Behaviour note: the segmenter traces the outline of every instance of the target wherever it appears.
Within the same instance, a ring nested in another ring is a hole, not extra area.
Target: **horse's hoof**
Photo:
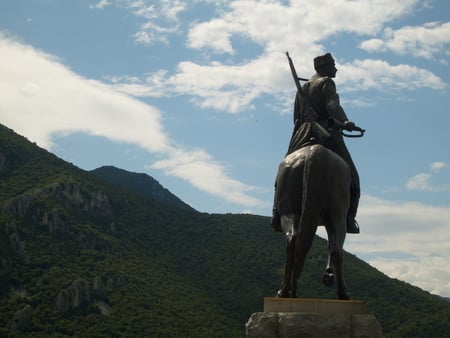
[[[347,293],[343,292],[342,293],[338,293],[337,298],[340,300],[350,300],[350,296]]]
[[[333,285],[335,280],[334,275],[334,274],[331,269],[331,271],[326,270],[328,271],[323,275],[323,283],[328,287],[334,286]]]
[[[278,290],[277,295],[276,293],[276,298],[289,298],[288,292],[282,290]]]
[[[282,290],[278,290],[277,295],[276,293],[276,298],[297,298],[297,296],[296,292],[294,293],[291,291]]]

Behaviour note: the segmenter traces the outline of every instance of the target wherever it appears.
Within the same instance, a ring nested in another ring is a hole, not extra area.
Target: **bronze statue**
[[[271,223],[274,229],[286,235],[286,254],[285,273],[281,288],[277,293],[277,297],[296,297],[297,281],[301,273],[306,256],[312,244],[318,225],[324,225],[328,235],[329,258],[323,281],[328,286],[333,284],[335,273],[337,282],[337,295],[339,299],[349,299],[346,289],[342,268],[343,246],[347,232],[358,233],[359,229],[355,219],[359,198],[359,178],[352,160],[343,140],[343,136],[362,137],[365,131],[349,121],[340,104],[333,80],[337,71],[333,57],[329,53],[314,59],[314,65],[317,72],[304,86],[300,86],[292,61],[287,54],[298,90],[295,103],[294,116],[295,126],[287,154],[279,167],[276,179],[273,213]],[[343,130],[358,131],[359,135],[345,134]]]

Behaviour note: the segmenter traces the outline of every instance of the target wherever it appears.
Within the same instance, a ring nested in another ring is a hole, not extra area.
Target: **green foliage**
[[[111,166],[104,166],[91,171],[92,174],[105,181],[113,183],[116,186],[123,187],[149,198],[157,200],[182,209],[193,211],[195,210],[192,208],[176,196],[163,187],[154,179],[146,174],[138,173],[133,173]]]
[[[176,200],[159,202],[149,191],[134,191],[136,176],[127,176],[118,187],[114,183],[118,178],[99,177],[76,168],[14,134],[11,130],[0,126],[0,325],[0,336],[24,337],[51,336],[126,337],[130,336],[163,337],[243,337],[244,325],[251,313],[262,311],[264,297],[274,296],[282,278],[284,259],[284,236],[272,232],[267,218],[253,215],[232,215],[204,214],[177,204]],[[377,316],[387,337],[428,337],[431,331],[435,337],[446,337],[450,331],[450,303],[403,282],[389,278],[351,254],[345,254],[345,271],[352,298],[366,300],[369,311]],[[334,291],[322,285],[321,280],[327,260],[326,241],[316,237],[299,282],[300,297],[334,298]],[[71,291],[78,280],[89,286],[89,300],[63,311],[58,305],[59,296]],[[28,305],[32,307],[32,316],[24,327],[12,331],[15,314]]]

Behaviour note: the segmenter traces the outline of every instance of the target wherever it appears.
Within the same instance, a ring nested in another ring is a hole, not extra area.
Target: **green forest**
[[[267,217],[247,214],[208,214],[194,210],[147,175],[131,173],[112,167],[103,167],[90,172],[82,170],[37,146],[8,128],[0,124],[0,337],[243,337],[245,324],[251,313],[263,311],[263,298],[274,296],[281,282],[284,266],[284,237],[272,230]],[[352,298],[365,301],[369,312],[374,314],[380,322],[386,337],[450,337],[450,302],[399,280],[390,278],[350,253],[346,253],[344,263],[347,285]],[[335,299],[334,290],[326,287],[321,282],[327,259],[327,242],[316,236],[299,283],[299,297]]]

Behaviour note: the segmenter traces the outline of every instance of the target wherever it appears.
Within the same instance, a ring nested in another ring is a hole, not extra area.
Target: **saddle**
[[[318,122],[314,120],[309,120],[311,121],[307,121],[295,126],[289,145],[287,155],[299,149],[309,145],[316,144],[320,144],[328,148],[328,146],[332,138],[332,134],[324,127]]]

